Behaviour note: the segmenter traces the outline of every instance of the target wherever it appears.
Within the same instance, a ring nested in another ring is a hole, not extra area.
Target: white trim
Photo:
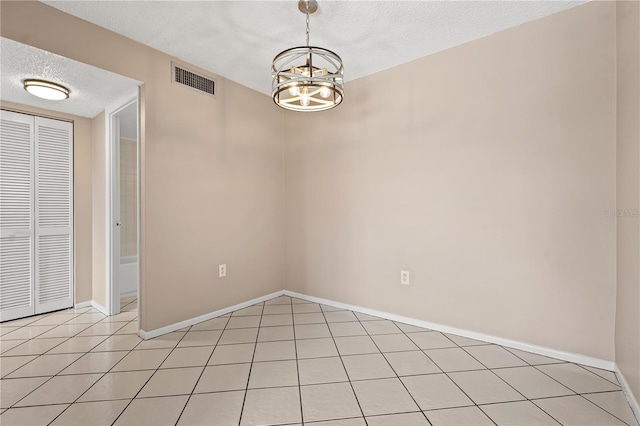
[[[92,307],[99,311],[105,315],[109,316],[109,314],[107,308],[101,305],[94,301],[91,301],[90,303]]]
[[[123,105],[122,107],[110,114],[111,137],[110,144],[110,187],[109,192],[111,209],[110,236],[111,257],[110,255],[111,281],[109,296],[110,300],[108,305],[110,315],[116,315],[120,313],[120,259],[121,227],[114,224],[122,222],[120,211],[120,173],[119,169],[120,161],[120,118],[117,113],[127,107]]]
[[[113,254],[114,249],[113,240],[113,228],[115,227],[114,212],[114,178],[119,176],[114,169],[117,164],[115,156],[117,153],[117,147],[114,143],[113,124],[113,117],[120,111],[134,103],[139,104],[139,88],[137,85],[133,92],[121,97],[110,105],[105,110],[105,183],[106,201],[105,212],[107,220],[106,239],[106,260],[105,276],[106,288],[106,305],[107,312],[112,315],[119,313],[120,305],[115,301],[121,297],[118,293],[119,287],[117,281],[117,270],[114,269],[119,266],[119,261],[114,263]]]
[[[146,340],[160,336],[198,323],[218,317],[237,310],[242,309],[261,302],[278,297],[286,293],[284,290],[279,291],[263,296],[238,304],[196,317],[153,330],[149,331],[140,330],[139,335],[142,339]]]
[[[104,147],[105,169],[105,215],[106,224],[105,228],[105,251],[104,255],[105,267],[105,299],[106,305],[104,313],[108,315],[111,309],[111,282],[112,278],[111,273],[111,243],[112,221],[111,194],[111,169],[112,165],[111,154],[111,116],[113,112],[108,107],[105,111],[105,123],[104,127],[105,135]]]
[[[88,301],[80,302],[75,304],[73,309],[77,309],[84,308],[92,306],[92,301],[90,300]]]
[[[615,373],[621,386],[624,393],[636,418],[636,422],[640,423],[640,405],[638,401],[635,397],[629,385],[620,369],[616,363],[615,368]]]
[[[522,350],[533,353],[610,371],[614,371],[625,395],[637,420],[640,422],[640,406],[623,374],[614,362],[583,355],[558,350],[542,346],[530,344],[467,330],[429,322],[376,310],[307,295],[287,290],[276,292],[206,314],[157,329],[148,332],[140,329],[139,336],[145,340],[151,339],[201,322],[221,316],[234,311],[284,295],[334,307],[353,311],[383,318],[390,320],[474,339]],[[91,302],[92,306],[104,313],[104,307]]]
[[[614,370],[615,363],[610,361],[579,354],[572,353],[537,345],[517,341],[472,331],[406,317],[372,309],[362,307],[333,301],[286,290],[285,295],[335,307],[354,311],[412,325],[483,341],[521,350],[541,355],[610,371]]]
[[[141,94],[141,85],[136,88],[137,109],[136,110],[136,222],[136,234],[137,242],[136,246],[137,252],[136,272],[137,278],[136,288],[137,292],[137,305],[138,331],[140,331],[141,303],[141,245],[142,245],[141,238],[141,146],[142,142],[141,133],[141,109],[142,105]]]

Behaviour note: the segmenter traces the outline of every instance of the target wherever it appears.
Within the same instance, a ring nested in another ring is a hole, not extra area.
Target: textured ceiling
[[[0,38],[0,98],[3,100],[80,116],[84,117],[93,118],[111,104],[126,95],[133,92],[141,82],[116,74],[5,38]],[[42,99],[32,95],[24,90],[22,81],[29,78],[42,79],[61,84],[70,89],[70,98],[63,101],[54,101]]]
[[[304,44],[305,18],[297,9],[297,1],[116,1],[101,0],[97,1],[43,1],[47,4],[150,46],[261,92],[270,94],[270,67],[273,57],[282,50]],[[530,21],[579,5],[584,1],[336,1],[319,0],[319,11],[311,16],[311,44],[329,49],[341,55],[345,65],[345,80],[349,81]]]

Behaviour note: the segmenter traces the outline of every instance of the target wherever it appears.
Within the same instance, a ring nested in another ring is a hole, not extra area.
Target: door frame
[[[136,195],[137,201],[137,238],[138,242],[137,247],[138,264],[137,277],[137,286],[138,298],[140,294],[140,88],[136,87],[135,93],[127,95],[105,110],[105,141],[106,203],[107,233],[106,238],[107,243],[106,252],[106,303],[105,307],[108,315],[117,315],[120,311],[120,292],[119,279],[120,257],[119,234],[116,227],[116,222],[119,217],[120,199],[119,176],[119,120],[117,114],[133,104],[137,104],[136,113],[137,130],[136,135],[137,169]]]

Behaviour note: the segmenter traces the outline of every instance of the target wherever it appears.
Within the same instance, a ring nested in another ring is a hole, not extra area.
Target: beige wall
[[[222,78],[217,79],[218,96],[214,98],[170,83],[172,57],[37,2],[1,2],[1,36],[143,81],[141,147],[141,329],[148,331],[282,289],[283,285],[283,169],[282,114],[268,97]],[[94,232],[103,223],[101,194],[94,193]],[[220,263],[227,263],[228,277],[218,279],[217,268]],[[102,286],[98,277],[104,272],[94,264],[94,289]],[[94,145],[94,162],[100,160],[100,147]],[[102,234],[94,235],[94,249],[99,245]],[[100,190],[102,183],[94,178],[94,189]],[[100,303],[101,290],[94,293],[94,300]],[[94,259],[103,255],[94,250]]]
[[[120,143],[120,219],[121,223],[120,244],[120,256],[137,256],[137,141],[121,138]]]
[[[141,329],[151,330],[284,288],[309,294],[619,362],[628,371],[638,365],[633,344],[626,345],[626,332],[639,337],[637,328],[627,326],[625,313],[637,314],[639,306],[621,299],[622,280],[618,276],[618,313],[616,321],[616,221],[604,213],[616,207],[616,86],[616,4],[593,2],[348,84],[347,101],[334,111],[310,115],[284,113],[274,108],[269,98],[219,77],[217,99],[169,84],[170,62],[173,58],[37,2],[1,2],[1,32],[3,36],[143,81],[141,104]],[[104,211],[104,115],[93,121],[93,162],[94,300],[104,305]],[[399,269],[410,269],[412,284],[408,288],[399,284]],[[228,263],[228,278],[217,279],[217,264]],[[628,190],[618,175],[617,193]],[[617,270],[628,270],[619,258]],[[617,353],[614,358],[614,324]]]
[[[90,301],[92,297],[92,244],[91,240],[92,218],[91,182],[92,178],[91,165],[92,147],[91,140],[92,124],[91,119],[5,101],[0,101],[0,108],[37,115],[68,120],[74,122],[74,150],[74,225],[75,229],[74,242],[75,294],[74,299],[75,303]]]
[[[640,10],[640,2],[617,2],[617,136],[616,140],[617,154],[617,183],[616,190],[618,215],[617,220],[617,301],[615,343],[616,361],[629,384],[636,398],[640,398],[640,230],[638,212],[640,208]]]
[[[615,221],[604,214],[615,206],[615,4],[594,2],[348,83],[344,105],[325,113],[288,115],[286,158],[286,287],[308,294],[511,339],[605,359],[614,360],[615,264]],[[399,285],[400,269],[411,271],[411,286]]]
[[[92,201],[93,209],[92,244],[93,249],[92,254],[92,264],[93,268],[92,281],[92,293],[94,302],[105,308],[107,307],[107,291],[105,275],[106,273],[106,247],[107,241],[106,192],[105,148],[105,113],[103,112],[92,119],[92,140],[93,144],[92,155]]]

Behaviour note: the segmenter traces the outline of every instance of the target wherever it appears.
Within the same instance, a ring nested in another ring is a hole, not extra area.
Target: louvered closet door
[[[73,303],[73,188],[72,123],[38,117],[35,117],[35,239],[35,275],[36,279],[35,292],[36,314],[71,307]]]
[[[34,234],[34,189],[33,185],[34,163],[34,120],[32,116],[5,111],[0,111],[0,322],[34,314],[34,279],[33,270],[34,248],[33,240]]]

